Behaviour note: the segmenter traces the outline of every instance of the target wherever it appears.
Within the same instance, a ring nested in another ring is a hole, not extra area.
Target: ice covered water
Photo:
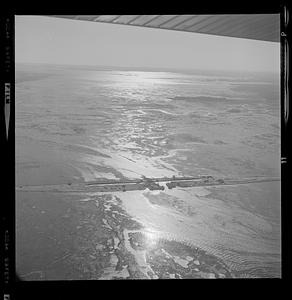
[[[279,80],[270,74],[226,73],[211,72],[207,73],[175,71],[167,72],[88,68],[41,65],[16,65],[16,185],[52,184],[87,181],[103,178],[113,179],[172,176],[192,176],[204,174],[226,177],[280,176],[280,145]],[[246,276],[273,277],[280,275],[280,196],[279,183],[268,184],[260,183],[237,187],[204,188],[198,196],[198,189],[192,188],[183,191],[147,192],[134,192],[121,194],[124,205],[132,215],[149,228],[176,237],[181,236],[190,243],[196,244],[221,257],[235,270],[245,271]],[[167,211],[171,217],[160,218],[161,214]]]

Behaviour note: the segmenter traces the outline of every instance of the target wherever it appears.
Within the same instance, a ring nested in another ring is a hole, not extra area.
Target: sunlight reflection
[[[147,249],[155,248],[159,240],[160,236],[159,232],[157,231],[152,230],[148,230],[144,232],[145,240],[145,242]]]

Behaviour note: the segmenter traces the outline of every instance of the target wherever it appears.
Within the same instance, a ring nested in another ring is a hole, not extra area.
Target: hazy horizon
[[[16,16],[15,29],[15,63],[31,63],[101,67],[164,69],[220,71],[257,72],[280,73],[280,43],[269,42],[203,34],[155,29],[113,24],[98,23],[39,16]]]
[[[190,68],[168,67],[158,67],[134,66],[112,65],[98,65],[80,64],[66,63],[68,64],[63,63],[37,62],[25,62],[19,61],[14,63],[17,65],[38,65],[59,66],[64,67],[83,68],[87,70],[109,69],[113,69],[118,70],[116,69],[134,70],[132,71],[138,70],[158,72],[168,71],[177,72],[195,73],[200,72],[204,72],[209,74],[213,72],[216,73],[221,72],[230,74],[231,73],[262,74],[279,75],[278,70],[274,71],[260,70],[234,70],[214,69]]]

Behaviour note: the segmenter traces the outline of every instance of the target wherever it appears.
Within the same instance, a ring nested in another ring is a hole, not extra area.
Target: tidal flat
[[[219,178],[244,178],[256,176],[280,177],[280,110],[279,85],[276,79],[268,74],[233,74],[229,76],[212,73],[201,75],[196,73],[92,69],[36,64],[17,64],[16,69],[16,108],[16,186],[26,188],[33,186],[81,184],[95,181],[207,175]],[[75,193],[16,191],[16,267],[18,275],[24,280],[175,278],[252,278],[281,277],[280,182],[261,183],[217,187],[178,187],[174,189],[118,192],[96,193],[92,191]]]

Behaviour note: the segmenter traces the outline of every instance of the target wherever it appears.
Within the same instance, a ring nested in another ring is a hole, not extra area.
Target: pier
[[[276,177],[261,177],[239,178],[217,178],[207,175],[192,177],[174,177],[148,178],[144,177],[140,179],[132,179],[120,180],[104,179],[80,183],[72,183],[56,185],[40,185],[20,186],[16,187],[16,191],[39,192],[104,192],[129,191],[150,189],[148,190],[165,190],[165,186],[169,189],[178,188],[200,187],[205,186],[230,185],[246,184],[255,183],[276,181],[280,181],[280,178]],[[160,185],[159,183],[165,183],[165,185]]]

